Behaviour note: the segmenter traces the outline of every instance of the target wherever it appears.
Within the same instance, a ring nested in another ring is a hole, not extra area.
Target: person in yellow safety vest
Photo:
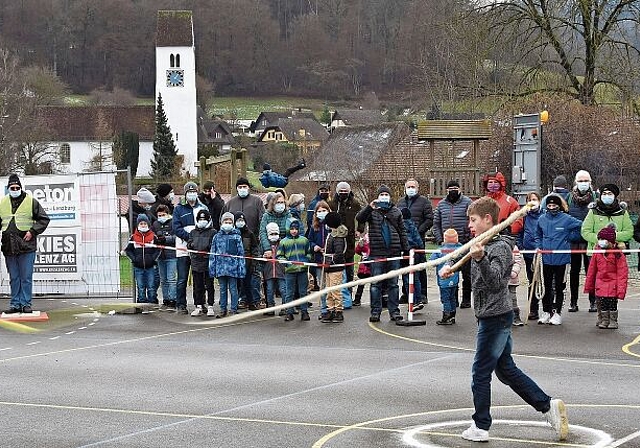
[[[46,212],[37,200],[23,191],[19,177],[15,174],[10,174],[7,186],[8,193],[0,201],[0,227],[2,232],[1,241],[2,251],[10,278],[11,297],[9,309],[4,314],[27,313],[32,313],[32,281],[36,250],[37,249],[36,236],[44,232],[49,224],[50,219]]]

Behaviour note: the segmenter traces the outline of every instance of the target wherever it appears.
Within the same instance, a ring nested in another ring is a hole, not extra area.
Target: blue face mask
[[[21,195],[22,191],[23,190],[9,190],[9,196],[12,198],[17,198]]]
[[[601,200],[603,204],[608,205],[614,204],[613,203],[615,199],[615,196],[611,195],[607,195],[605,196],[601,196]]]
[[[285,204],[279,203],[278,203],[274,205],[274,211],[279,214],[284,212],[285,210]]]

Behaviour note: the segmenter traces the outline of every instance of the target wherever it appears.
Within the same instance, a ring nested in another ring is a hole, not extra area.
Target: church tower
[[[194,175],[198,172],[194,164],[197,160],[197,116],[195,51],[192,12],[181,10],[158,10],[156,38],[156,103],[161,94],[169,126],[178,150],[178,155],[184,157],[183,168]]]

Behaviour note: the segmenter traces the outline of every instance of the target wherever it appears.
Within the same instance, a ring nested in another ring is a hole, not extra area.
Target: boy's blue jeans
[[[286,291],[284,303],[288,303],[294,300],[296,290],[299,298],[305,297],[307,294],[308,281],[307,270],[303,270],[305,271],[285,273]],[[307,311],[307,303],[303,302],[300,306],[300,311]],[[287,308],[287,314],[293,314],[294,310],[293,308]]]
[[[529,377],[517,367],[511,355],[512,349],[512,340],[511,331],[514,315],[513,311],[497,316],[478,319],[478,330],[476,340],[476,350],[472,370],[472,389],[475,411],[472,417],[477,427],[484,430],[489,430],[492,422],[490,413],[491,399],[491,384],[492,374],[495,370],[498,379],[513,390],[527,403],[540,412],[547,412],[550,408],[550,397]]]
[[[158,259],[158,271],[160,278],[160,282],[162,289],[163,303],[174,302],[176,301],[177,284],[177,258],[168,258],[166,259]]]
[[[445,313],[452,313],[456,311],[456,307],[458,294],[458,286],[452,287],[439,287],[440,295],[440,300],[442,304],[444,314]]]
[[[155,287],[155,277],[156,269],[152,267],[144,269],[145,268],[134,267],[134,274],[137,291],[137,303],[157,303],[157,291]]]
[[[266,285],[266,298],[268,306],[271,307],[275,306],[275,292],[277,287],[280,294],[281,300],[284,301],[286,294],[286,290],[285,279],[277,278],[265,279]]]
[[[219,276],[218,279],[220,294],[220,308],[222,312],[227,311],[228,303],[228,295],[230,295],[231,300],[230,309],[231,313],[236,313],[238,308],[238,302],[239,298],[238,289],[238,279],[234,277],[224,276]]]

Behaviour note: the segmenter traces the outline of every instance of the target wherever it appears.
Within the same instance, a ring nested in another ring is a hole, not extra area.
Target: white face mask
[[[301,211],[301,212],[306,210],[305,205],[306,204],[302,203],[298,206],[298,210]]]
[[[385,203],[391,202],[390,201],[390,196],[384,195],[379,195],[378,198],[378,202]]]
[[[407,187],[405,190],[407,196],[410,197],[414,197],[417,193],[417,189],[413,187]]]
[[[274,205],[274,211],[277,213],[283,213],[285,210],[285,204],[281,203],[278,203]]]
[[[158,217],[157,220],[162,224],[166,223],[170,218],[169,216],[161,216],[163,217]]]
[[[240,220],[236,221],[236,226],[239,230],[240,229],[244,228],[246,224],[244,220]]]
[[[602,195],[601,198],[602,203],[606,205],[610,205],[613,204],[615,197],[614,195]]]
[[[148,226],[144,226],[138,225],[137,229],[142,233],[145,233],[149,231],[149,227]]]
[[[174,202],[173,201],[175,197],[175,196],[174,192],[170,192],[168,196],[168,199],[170,202]]]
[[[226,232],[230,232],[233,228],[233,224],[226,223],[221,225],[221,230],[222,230]]]
[[[22,192],[21,188],[20,190],[9,190],[9,196],[13,198],[16,198],[20,196]]]
[[[187,201],[190,202],[196,202],[198,196],[196,192],[187,192],[185,196]]]
[[[203,220],[198,220],[196,224],[198,228],[202,228],[200,229],[206,228],[209,223],[209,221]]]
[[[279,241],[279,235],[277,234],[269,234],[268,236],[268,240],[271,242],[275,242]]]
[[[582,182],[576,182],[577,190],[583,193],[587,191],[590,187],[590,182],[580,181]]]
[[[604,249],[609,248],[610,244],[611,243],[607,240],[598,240],[598,246]]]
[[[238,195],[239,197],[244,198],[248,196],[249,194],[249,189],[246,187],[238,187],[237,189]]]
[[[329,212],[323,211],[319,211],[321,212],[317,212],[316,214],[319,220],[321,220],[321,221],[325,219],[328,213]]]

